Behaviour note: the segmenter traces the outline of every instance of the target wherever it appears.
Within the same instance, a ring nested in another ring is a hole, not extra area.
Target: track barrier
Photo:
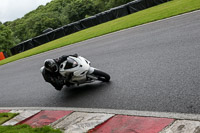
[[[171,0],[135,0],[133,1],[128,3],[111,9],[97,14],[88,18],[83,19],[79,21],[71,23],[62,27],[58,28],[54,30],[50,28],[44,31],[43,34],[23,42],[17,45],[10,49],[10,50],[12,54],[13,55],[30,49],[54,40],[68,35],[93,26],[103,23],[122,17],[136,12],[165,2],[169,1]]]

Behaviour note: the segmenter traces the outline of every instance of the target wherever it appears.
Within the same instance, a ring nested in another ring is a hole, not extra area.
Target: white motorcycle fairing
[[[90,65],[90,61],[89,61],[83,57],[79,56],[77,58],[75,57],[69,56],[67,60],[62,63],[61,64],[59,68],[59,70],[60,74],[64,77],[68,77],[71,73],[72,75],[72,76],[69,82],[74,83],[76,83],[80,84],[85,83],[89,81],[90,82],[92,82],[92,80],[88,80],[88,77],[89,77],[93,78],[90,76],[87,76],[93,73],[95,69],[96,68],[91,67]]]

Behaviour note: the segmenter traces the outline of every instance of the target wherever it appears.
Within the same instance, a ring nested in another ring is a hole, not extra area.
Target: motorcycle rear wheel
[[[93,73],[92,73],[96,78],[97,76],[98,80],[105,82],[109,82],[110,78],[110,75],[102,71],[98,70],[95,69]]]

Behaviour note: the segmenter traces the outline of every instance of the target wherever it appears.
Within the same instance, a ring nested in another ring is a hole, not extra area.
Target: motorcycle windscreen
[[[70,69],[78,66],[78,63],[74,60],[70,58],[69,59],[68,57],[67,62],[64,68],[65,69]]]

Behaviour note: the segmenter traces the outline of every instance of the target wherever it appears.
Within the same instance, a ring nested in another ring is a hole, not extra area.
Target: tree
[[[96,10],[98,10],[98,13],[109,9],[111,7],[108,7],[109,0],[94,0],[93,2],[96,7]]]
[[[97,14],[96,9],[92,1],[90,0],[72,0],[74,1],[70,1],[72,2],[68,4],[65,8],[66,8],[66,12],[68,13],[68,17],[71,23],[72,22],[77,21],[81,19],[85,18],[86,15],[91,16],[95,14],[96,12]]]
[[[131,1],[134,1],[132,0],[109,0],[107,7],[110,8],[111,8],[125,4]]]
[[[16,20],[3,23],[3,24],[11,29],[14,35],[10,34],[16,39],[13,39],[16,46],[20,41],[21,42],[37,36],[44,33],[43,32],[46,28],[51,28],[55,29],[68,24],[85,18],[89,16],[92,16],[98,13],[109,9],[119,5],[124,4],[133,0],[52,0],[51,2],[46,4],[45,6],[41,5],[37,9],[30,12],[25,15],[21,18],[17,19]],[[0,24],[1,26],[1,21]]]
[[[9,55],[10,51],[9,51],[11,47],[12,47],[14,43],[13,39],[12,32],[9,28],[2,24],[0,26],[0,51],[4,51],[8,53]]]

